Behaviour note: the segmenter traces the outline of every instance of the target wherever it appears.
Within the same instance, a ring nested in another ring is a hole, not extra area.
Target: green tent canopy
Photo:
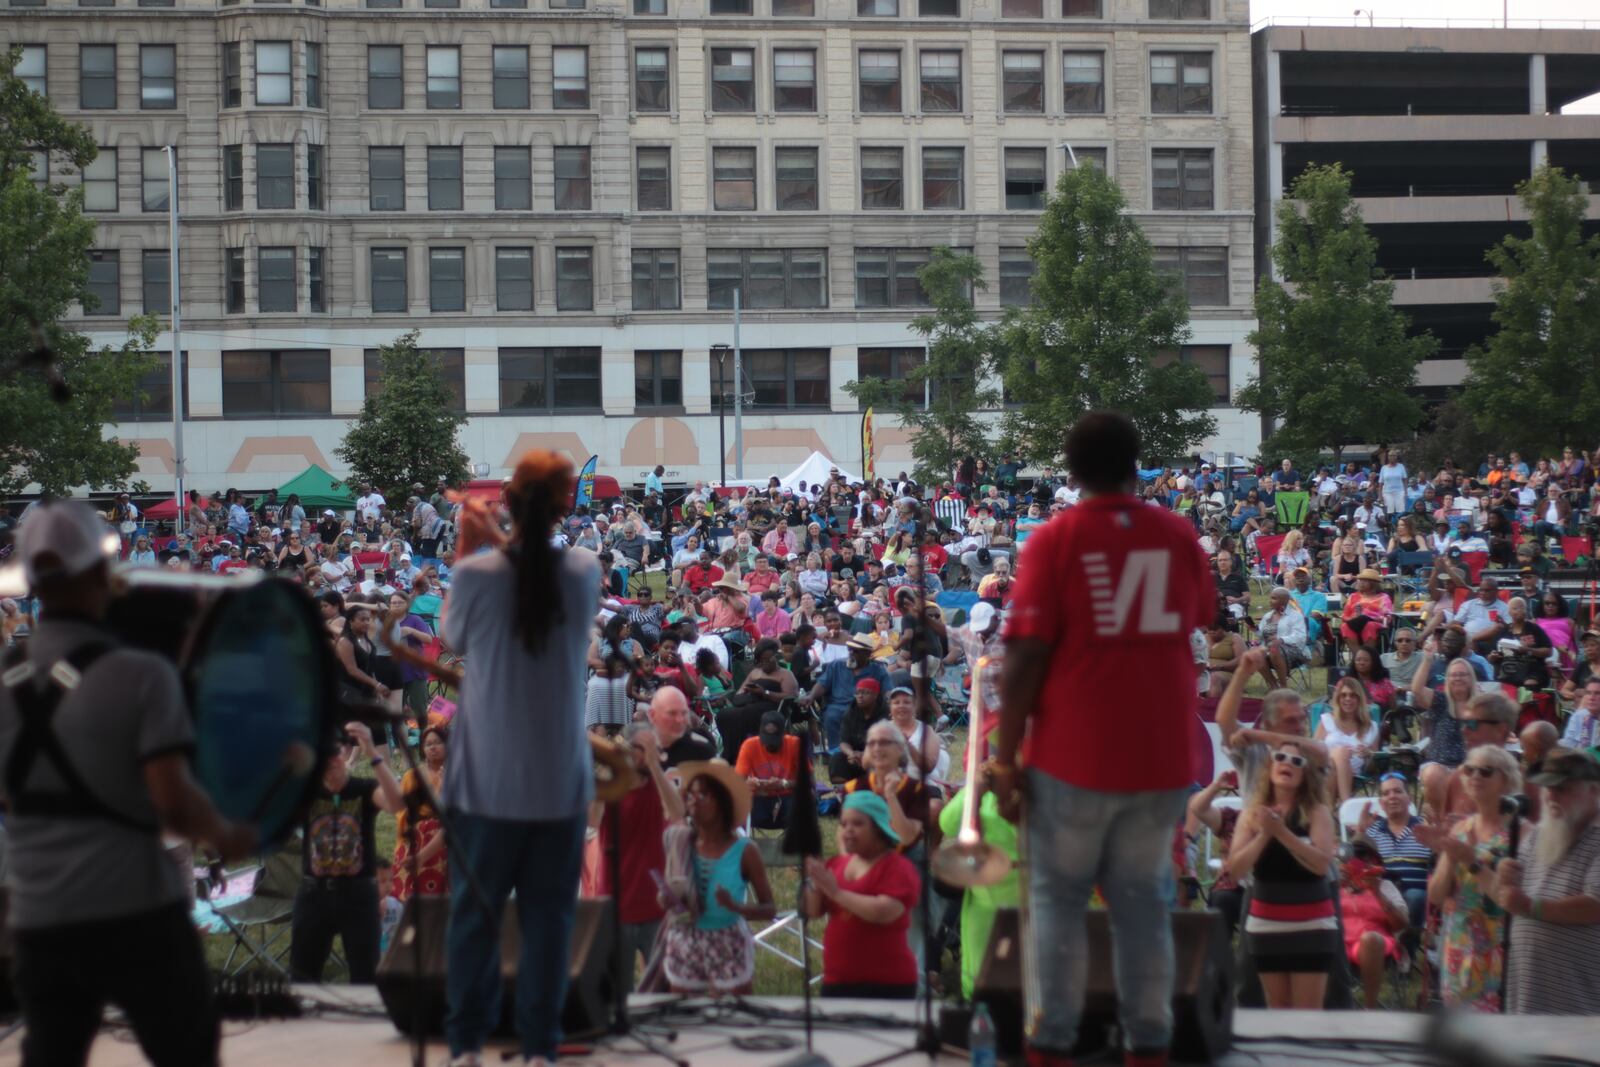
[[[279,501],[286,501],[290,494],[298,494],[301,503],[307,510],[329,508],[344,510],[354,509],[355,499],[345,485],[316,464],[312,464],[305,471],[278,488]]]

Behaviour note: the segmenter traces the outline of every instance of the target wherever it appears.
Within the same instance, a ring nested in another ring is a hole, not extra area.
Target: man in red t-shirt
[[[1029,1067],[1067,1064],[1076,1039],[1085,991],[1087,947],[1083,912],[1097,883],[1109,901],[1127,1065],[1133,1067],[1165,1065],[1172,1028],[1173,947],[1168,917],[1172,834],[1194,774],[1188,728],[1197,711],[1189,633],[1215,615],[1216,596],[1207,562],[1189,523],[1134,496],[1141,436],[1126,416],[1096,412],[1082,417],[1067,437],[1067,461],[1082,489],[1081,503],[1033,532],[1022,556],[1008,625],[1000,723],[990,781],[1008,818],[1025,802],[1030,914],[1028,974]],[[1014,762],[1027,730],[1025,795]]]

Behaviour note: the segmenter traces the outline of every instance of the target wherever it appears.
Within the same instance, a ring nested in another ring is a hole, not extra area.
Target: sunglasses
[[[1497,769],[1480,765],[1464,764],[1461,770],[1469,777],[1475,776],[1482,779],[1488,779],[1497,773]]]
[[[1394,771],[1383,773],[1379,778],[1380,784],[1392,780],[1399,781],[1404,784],[1409,783],[1404,774]]]
[[[1306,767],[1307,759],[1303,756],[1279,751],[1273,753],[1273,760],[1277,763],[1288,763],[1295,767],[1300,768]]]
[[[1459,720],[1461,729],[1466,732],[1473,732],[1482,727],[1487,727],[1495,724],[1489,720],[1475,719],[1463,719]]]

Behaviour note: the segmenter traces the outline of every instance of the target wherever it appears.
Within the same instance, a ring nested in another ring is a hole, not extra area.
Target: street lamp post
[[[720,482],[725,488],[727,471],[725,429],[725,418],[726,397],[724,381],[724,366],[729,347],[725,344],[712,345],[711,352],[717,358],[718,374],[717,404],[719,437]]]
[[[183,437],[183,416],[185,387],[181,333],[180,243],[179,238],[180,212],[176,146],[163,146],[168,165],[169,223],[169,290],[172,346],[171,356],[174,469],[174,494],[177,507],[175,529],[182,531],[186,516],[185,487],[185,455]]]

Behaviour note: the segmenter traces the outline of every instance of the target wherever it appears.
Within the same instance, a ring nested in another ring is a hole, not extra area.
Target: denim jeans
[[[515,890],[521,941],[517,972],[515,1021],[523,1056],[555,1060],[560,1037],[560,1021],[565,998],[585,826],[584,814],[552,821],[506,820],[455,812],[452,823],[451,904],[447,943],[447,1038],[452,1056],[479,1049],[501,1017],[500,923],[508,896]],[[463,867],[469,864],[492,909],[488,914],[468,883]]]
[[[1403,897],[1406,903],[1410,925],[1414,928],[1420,928],[1424,926],[1426,921],[1427,897],[1427,889],[1414,888],[1403,890]]]
[[[1067,1054],[1076,1042],[1087,983],[1087,940],[1084,913],[1097,884],[1108,904],[1114,947],[1114,965],[1120,1017],[1126,1048],[1142,1052],[1167,1049],[1174,1024],[1171,1007],[1175,967],[1166,886],[1170,883],[1172,840],[1188,792],[1182,789],[1131,793],[1106,793],[1074,787],[1037,770],[1029,770],[1025,830],[1028,872],[1029,980],[1026,984],[1030,1044],[1043,1051]]]
[[[849,710],[850,704],[846,703],[841,705],[828,705],[823,709],[822,722],[827,750],[830,754],[836,752],[840,746],[843,719]]]

